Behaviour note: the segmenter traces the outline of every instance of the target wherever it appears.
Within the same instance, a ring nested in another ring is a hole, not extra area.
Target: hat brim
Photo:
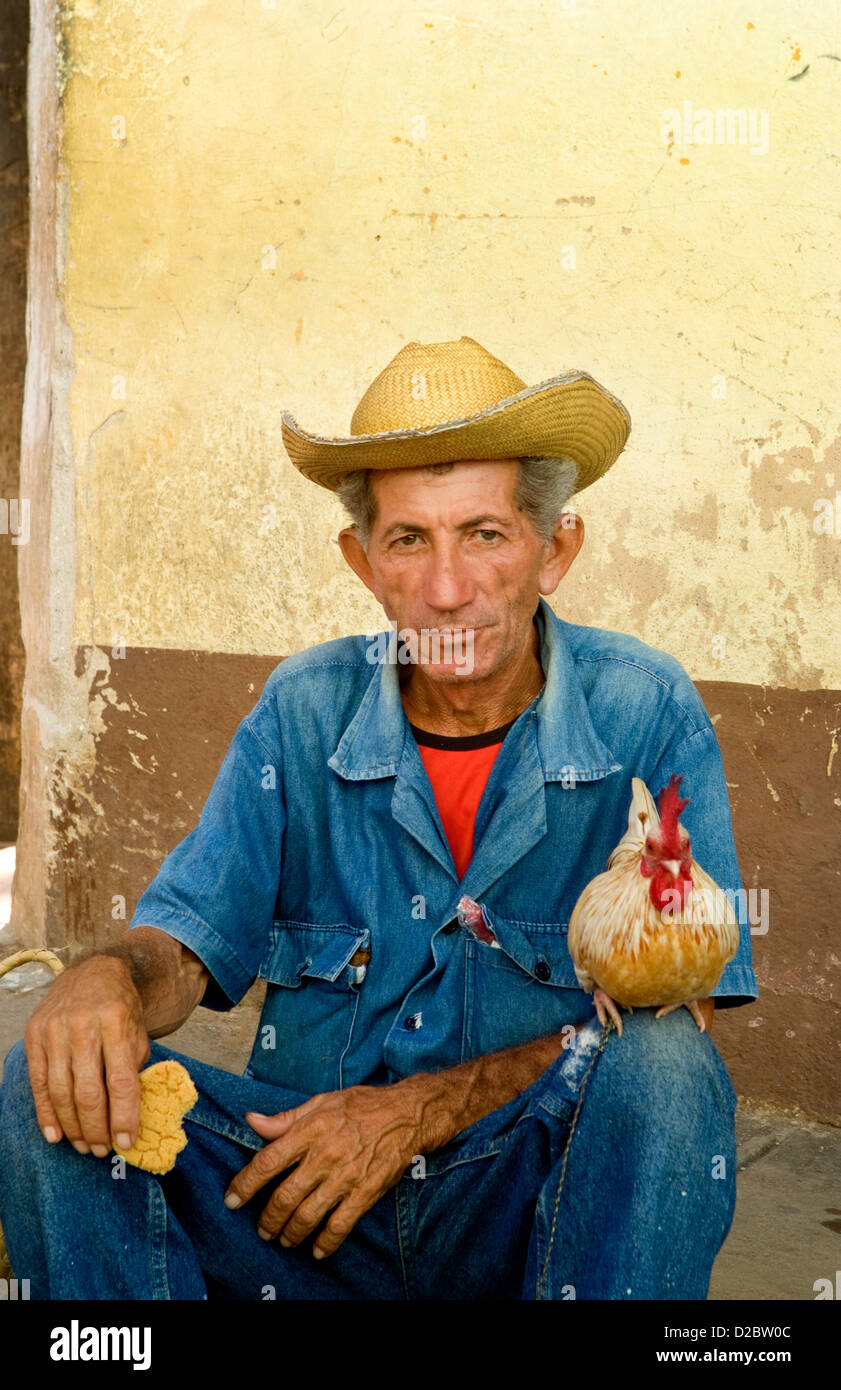
[[[622,403],[586,372],[571,372],[527,388],[470,417],[445,422],[426,428],[335,438],[314,435],[301,428],[289,411],[282,414],[282,439],[293,465],[308,479],[334,492],[349,474],[364,469],[381,470],[420,467],[434,463],[516,457],[569,457],[579,467],[575,493],[595,482],[613,465],[627,442],[631,426],[630,415]]]

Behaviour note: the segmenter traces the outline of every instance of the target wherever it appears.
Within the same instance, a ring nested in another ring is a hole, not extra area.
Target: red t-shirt
[[[459,880],[463,878],[472,857],[475,821],[482,794],[502,742],[515,721],[513,720],[499,728],[479,735],[459,737],[437,735],[410,725],[434,793],[436,803],[452,854]]]

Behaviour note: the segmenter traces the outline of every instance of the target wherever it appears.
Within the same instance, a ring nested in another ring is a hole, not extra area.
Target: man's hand
[[[67,969],[59,976],[26,1027],[24,1042],[39,1125],[49,1143],[56,1143],[65,1135],[79,1152],[104,1157],[112,1147],[112,1138],[123,1148],[129,1148],[137,1135],[140,1103],[139,1069],[151,1054],[144,1020],[142,1002],[127,962],[112,956],[95,956]]]
[[[126,940],[68,968],[55,981],[44,1001],[31,1017],[24,1036],[31,1083],[39,1124],[48,1142],[56,1143],[65,1135],[79,1152],[105,1157],[115,1143],[124,1150],[136,1140],[140,1110],[139,1070],[150,1056],[149,1040],[172,1032],[182,1024],[203,997],[208,977],[208,970],[194,953],[160,929],[144,925],[131,929]]]
[[[273,1116],[247,1115],[248,1122],[268,1143],[231,1182],[224,1202],[234,1208],[250,1200],[268,1181],[296,1164],[264,1207],[258,1229],[267,1240],[281,1234],[281,1244],[297,1245],[309,1235],[329,1212],[333,1213],[317,1237],[312,1253],[318,1258],[336,1251],[365,1211],[398,1182],[414,1157],[442,1147],[467,1127],[529,1086],[569,1044],[576,1026],[534,1041],[480,1057],[438,1073],[419,1073],[389,1086],[359,1086],[318,1095],[296,1108]]]
[[[422,1144],[420,1091],[411,1078],[389,1086],[358,1086],[317,1095],[297,1108],[270,1117],[251,1113],[245,1118],[268,1143],[232,1181],[224,1199],[229,1208],[244,1204],[271,1179],[296,1165],[277,1187],[261,1213],[258,1230],[266,1240],[279,1235],[282,1245],[296,1246],[332,1212],[317,1238],[312,1252],[317,1259],[336,1251],[361,1217],[399,1180]]]
[[[438,1073],[418,1073],[390,1086],[362,1086],[316,1095],[299,1107],[274,1116],[246,1115],[249,1125],[268,1142],[232,1180],[225,1197],[226,1205],[235,1209],[251,1199],[269,1180],[292,1168],[262,1210],[258,1230],[267,1240],[279,1235],[283,1245],[297,1246],[332,1212],[312,1251],[317,1259],[338,1249],[361,1216],[400,1179],[414,1157],[442,1147],[470,1125],[501,1106],[532,1084],[565,1049],[583,1022],[528,1043],[481,1056]],[[710,998],[700,1003],[709,1028],[715,1001]]]

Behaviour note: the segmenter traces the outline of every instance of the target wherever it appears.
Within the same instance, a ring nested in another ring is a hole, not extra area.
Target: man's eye
[[[418,539],[417,535],[413,533],[408,533],[398,537],[395,542],[395,545],[401,548],[411,548],[411,543]],[[409,545],[404,545],[403,542],[409,542]]]
[[[498,531],[487,529],[482,529],[476,533],[484,540],[492,540],[497,538],[501,535]]]

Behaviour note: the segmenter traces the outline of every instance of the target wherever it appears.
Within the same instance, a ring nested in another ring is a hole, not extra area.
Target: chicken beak
[[[679,877],[681,869],[680,861],[673,859],[669,860],[662,860],[663,866],[669,870],[675,879]]]

